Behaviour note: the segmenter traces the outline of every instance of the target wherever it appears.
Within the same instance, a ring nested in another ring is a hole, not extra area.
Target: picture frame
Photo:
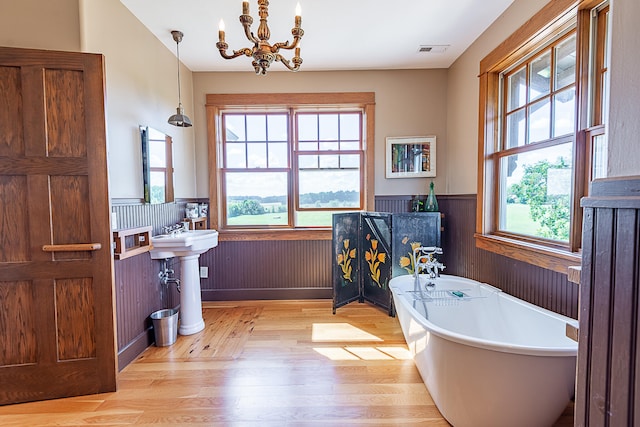
[[[405,178],[436,177],[436,136],[417,136],[415,137],[386,137],[386,178]]]

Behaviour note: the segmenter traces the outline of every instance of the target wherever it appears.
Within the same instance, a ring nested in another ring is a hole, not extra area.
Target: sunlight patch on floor
[[[314,323],[312,326],[312,342],[361,341],[383,341],[382,339],[347,323]]]
[[[352,353],[351,353],[343,348],[339,347],[318,347],[313,350],[331,360],[335,361],[340,360],[360,360],[360,358]]]
[[[410,352],[405,348],[395,346],[393,347],[349,346],[343,347],[315,347],[313,350],[331,360],[409,360],[412,358]]]
[[[397,360],[411,360],[412,358],[411,352],[405,347],[401,347],[395,346],[397,347],[377,347],[377,351],[378,350],[389,355]]]

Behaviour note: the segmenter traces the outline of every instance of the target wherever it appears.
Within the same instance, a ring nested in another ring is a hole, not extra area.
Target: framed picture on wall
[[[436,176],[436,136],[424,136],[422,137],[386,137],[386,178],[403,178],[432,177]]]

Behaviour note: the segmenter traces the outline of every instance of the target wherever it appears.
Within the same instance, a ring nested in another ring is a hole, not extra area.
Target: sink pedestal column
[[[181,270],[180,312],[180,325],[178,331],[180,335],[189,335],[194,334],[204,329],[205,324],[202,315],[201,289],[200,284],[198,255],[188,255],[186,256],[180,256]]]

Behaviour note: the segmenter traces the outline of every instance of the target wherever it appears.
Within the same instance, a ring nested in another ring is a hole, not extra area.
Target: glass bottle
[[[434,190],[434,185],[433,181],[431,181],[430,186],[430,190],[428,196],[424,205],[424,211],[429,212],[438,212],[438,205]]]

